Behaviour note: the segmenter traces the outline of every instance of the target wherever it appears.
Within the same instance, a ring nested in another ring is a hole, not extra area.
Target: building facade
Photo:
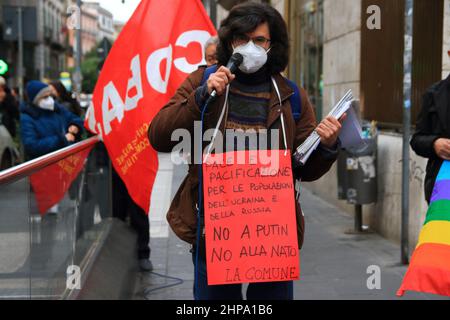
[[[84,8],[96,13],[97,19],[97,42],[101,41],[105,38],[111,41],[115,40],[114,39],[114,35],[115,31],[114,27],[113,14],[104,8],[100,6],[100,4],[96,2],[85,2],[83,5]]]
[[[118,21],[114,21],[114,35],[113,40],[115,41],[121,32],[125,24],[124,22]]]
[[[59,78],[61,72],[66,69],[65,56],[65,52],[67,48],[67,30],[65,27],[65,22],[66,4],[65,0],[47,0],[39,1],[37,2],[41,2],[42,8],[40,11],[42,15],[42,28],[43,41],[40,43],[38,53],[39,68],[41,73],[40,76],[41,79],[55,79]]]
[[[80,10],[81,22],[81,46],[82,56],[93,49],[97,44],[97,37],[99,32],[98,25],[98,15],[96,10],[88,7],[86,7],[86,3],[82,2],[82,6]],[[67,58],[67,63],[69,68],[75,68],[75,59],[78,49],[76,43],[76,31],[73,27],[68,32],[68,39],[69,45],[71,49],[71,54]],[[72,6],[76,6],[76,0],[68,0],[68,5]]]
[[[82,6],[81,23],[81,28],[82,50],[82,54],[83,56],[88,52],[92,50],[96,45],[98,41],[99,28],[98,23],[98,14],[97,10],[87,6],[84,2]]]
[[[376,171],[378,180],[378,202],[364,207],[364,222],[386,238],[400,243],[401,236],[402,162],[402,135],[401,131],[403,99],[404,1],[368,0],[314,0],[309,1],[289,1],[284,13],[289,25],[293,49],[289,71],[289,76],[307,89],[314,100],[324,102],[316,111],[319,116],[327,114],[331,108],[348,89],[352,89],[354,96],[360,100],[363,120],[377,122],[379,130],[377,146],[378,160]],[[446,52],[450,49],[450,0],[425,1],[415,0],[414,9],[412,92],[412,124],[414,124],[421,107],[421,98],[426,89],[435,82],[447,77],[450,71],[450,60]],[[427,210],[427,205],[424,199],[423,184],[425,176],[426,159],[419,157],[410,150],[410,186],[409,240],[411,251],[416,242]],[[337,164],[329,173],[317,182],[305,185],[315,193],[345,210],[351,216],[354,212],[354,206],[338,199]],[[381,10],[381,29],[369,29],[368,21],[373,14],[371,5],[377,5]],[[322,62],[322,67],[310,59],[311,53]],[[321,90],[316,91],[318,77],[322,80]],[[317,92],[321,93],[320,100],[315,99]],[[323,27],[316,26],[322,19]]]
[[[112,42],[113,42],[116,36],[116,32],[112,13],[100,6],[100,4],[96,2],[82,2],[81,15],[81,24],[82,28],[81,35],[81,43],[82,57],[93,49],[105,38]],[[68,57],[68,67],[75,67],[76,43],[76,34],[75,30],[69,30],[69,43],[71,48],[73,48],[73,54]],[[69,0],[72,6],[77,2],[74,0]]]
[[[17,74],[18,48],[17,35],[17,15],[16,11],[20,6],[23,10],[23,30],[24,38],[23,47],[24,83],[30,79],[51,79],[59,77],[59,72],[66,68],[66,61],[65,56],[68,44],[67,39],[67,33],[65,26],[66,0],[3,0],[0,5],[2,13],[1,14],[0,27],[2,31],[0,37],[0,57],[9,62],[11,72],[7,75],[9,85],[14,86],[18,85]],[[8,15],[5,20],[4,14],[5,10],[11,10]],[[10,30],[13,33],[7,34]]]

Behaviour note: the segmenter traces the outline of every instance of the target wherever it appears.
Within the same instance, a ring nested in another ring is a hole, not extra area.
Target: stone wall
[[[444,18],[443,51],[443,74],[442,78],[444,79],[445,78],[449,75],[450,71],[450,58],[448,54],[448,51],[450,51],[450,0],[445,0],[444,7],[445,5],[444,12]]]
[[[338,1],[330,0],[324,0],[324,57],[323,61],[324,97],[324,106],[323,115],[327,114],[333,106],[348,89],[352,89],[354,96],[359,99],[360,75],[360,58],[361,36],[360,26],[361,8],[361,0],[342,0]]]

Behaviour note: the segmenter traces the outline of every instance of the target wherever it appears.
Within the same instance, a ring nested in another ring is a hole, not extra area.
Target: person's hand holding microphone
[[[230,69],[224,66],[221,66],[215,73],[211,74],[211,75],[207,81],[208,93],[209,94],[211,95],[214,90],[215,90],[218,96],[221,96],[225,91],[226,87],[230,82],[234,80],[235,76],[230,70]]]
[[[207,88],[209,97],[205,104],[206,106],[213,101],[218,96],[222,95],[225,91],[228,84],[235,79],[235,75],[233,74],[237,69],[244,59],[242,55],[238,53],[234,53],[231,57],[227,65],[228,66],[222,66],[214,73],[210,75],[207,81]]]

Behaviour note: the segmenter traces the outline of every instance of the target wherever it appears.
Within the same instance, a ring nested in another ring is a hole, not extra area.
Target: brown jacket
[[[161,152],[170,152],[180,141],[171,141],[172,132],[177,129],[182,128],[189,130],[192,138],[191,145],[194,146],[194,121],[200,121],[201,113],[195,99],[195,92],[202,80],[205,68],[201,67],[187,77],[167,105],[162,108],[150,124],[148,133],[150,142],[155,150]],[[267,129],[280,125],[280,112],[284,113],[288,150],[295,150],[317,126],[315,115],[312,106],[304,89],[300,89],[302,102],[301,117],[296,123],[293,117],[289,99],[294,92],[281,75],[275,75],[274,77],[279,89],[282,101],[281,107],[274,87],[272,90],[267,122]],[[183,240],[194,245],[196,241],[197,217],[196,207],[198,200],[198,165],[190,164],[188,174],[182,183],[173,200],[167,214],[167,219],[173,231]],[[326,173],[336,159],[338,152],[331,152],[319,147],[311,156],[306,165],[293,171],[295,178],[304,181],[313,181],[318,179]],[[203,130],[214,128],[220,116],[221,107],[224,103],[224,94],[213,103],[209,107],[204,120]],[[304,218],[299,204],[296,200],[296,212],[299,249],[302,245],[304,234]],[[283,147],[282,134],[280,134],[280,147]],[[221,125],[222,133],[226,118]],[[191,155],[196,151],[192,150]],[[206,147],[206,142],[202,147]]]

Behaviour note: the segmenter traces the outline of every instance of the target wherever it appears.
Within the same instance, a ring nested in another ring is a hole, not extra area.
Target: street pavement
[[[407,293],[402,299],[395,296],[407,267],[400,264],[400,246],[391,242],[374,233],[366,234],[347,234],[353,225],[353,218],[308,191],[304,184],[300,200],[305,215],[306,229],[304,245],[300,253],[301,267],[301,279],[294,284],[294,299],[299,300],[347,300],[448,299],[438,296],[419,293]],[[134,299],[165,300],[193,300],[194,269],[189,251],[189,245],[178,239],[167,225],[165,214],[172,199],[187,171],[185,166],[172,166],[168,155],[160,155],[160,166],[152,199],[158,199],[151,208],[150,218],[151,228],[151,258],[155,270],[150,273],[140,272],[138,276]],[[380,270],[380,288],[369,289],[373,275],[373,270]]]

